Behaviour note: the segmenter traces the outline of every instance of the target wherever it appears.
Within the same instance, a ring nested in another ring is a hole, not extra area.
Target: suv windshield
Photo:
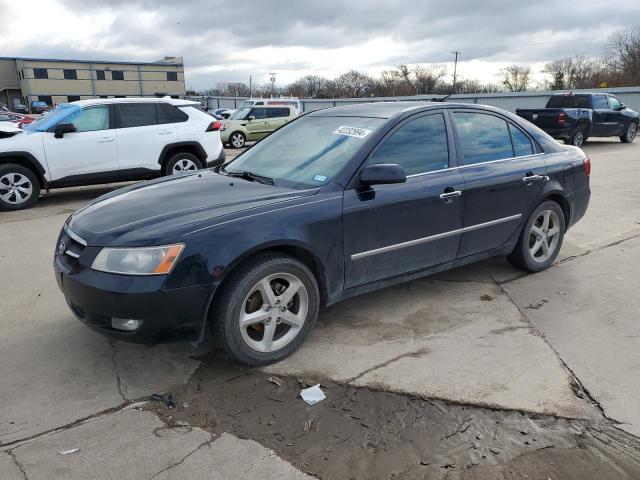
[[[47,115],[39,118],[38,120],[30,124],[23,125],[23,130],[31,132],[43,132],[55,125],[61,120],[71,114],[81,109],[77,104],[62,104],[59,105]]]
[[[223,171],[240,174],[244,171],[273,179],[274,184],[294,188],[306,188],[322,186],[330,181],[344,167],[372,133],[384,123],[384,119],[357,117],[303,117],[286,125],[255,145],[225,167]]]
[[[252,108],[248,107],[244,107],[237,110],[228,118],[231,120],[245,120]]]

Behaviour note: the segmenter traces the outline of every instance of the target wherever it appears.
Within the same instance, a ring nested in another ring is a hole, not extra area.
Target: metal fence
[[[519,92],[460,94],[452,95],[448,101],[453,102],[491,105],[513,112],[518,108],[543,108],[550,95],[567,91],[534,91],[530,92]],[[303,112],[344,105],[359,103],[390,101],[426,101],[432,99],[435,95],[416,95],[418,96],[397,97],[338,98],[330,99],[300,99]],[[597,90],[597,91],[615,94],[623,103],[633,110],[640,111],[640,86],[636,87],[623,87]],[[233,109],[238,108],[247,97],[202,97],[186,97],[201,102],[203,106],[210,108],[222,108]],[[593,92],[597,89],[589,90],[574,90],[573,93]]]

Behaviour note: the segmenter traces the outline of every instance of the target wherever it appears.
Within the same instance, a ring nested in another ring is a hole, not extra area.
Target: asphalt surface
[[[640,303],[640,193],[636,185],[640,170],[640,141],[628,146],[610,139],[587,142],[584,149],[592,160],[592,199],[586,217],[567,234],[559,260],[546,272],[526,276],[501,259],[494,259],[343,302],[324,312],[303,347],[289,359],[265,369],[265,373],[321,380],[463,404],[590,421],[609,420],[621,430],[640,437],[640,324],[637,320]],[[120,185],[110,185],[53,191],[33,209],[0,214],[0,366],[0,479],[67,478],[202,478],[206,472],[221,472],[218,478],[308,478],[305,474],[256,441],[183,424],[170,427],[136,402],[188,383],[210,349],[206,346],[194,347],[187,344],[146,346],[111,343],[80,324],[69,311],[53,279],[51,260],[57,234],[68,215],[91,199]],[[76,448],[81,450],[64,456],[58,452]]]

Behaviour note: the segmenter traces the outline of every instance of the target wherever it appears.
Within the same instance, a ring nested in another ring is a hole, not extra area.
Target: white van
[[[286,105],[295,108],[298,114],[302,113],[301,112],[301,103],[297,97],[281,97],[277,98],[251,98],[244,101],[240,104],[239,108],[256,106],[267,105]]]

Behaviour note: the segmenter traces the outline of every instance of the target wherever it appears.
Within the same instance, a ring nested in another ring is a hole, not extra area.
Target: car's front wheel
[[[254,257],[237,268],[222,288],[220,295],[216,297],[213,314],[214,330],[216,338],[230,357],[239,362],[253,366],[266,365],[280,360],[288,356],[297,349],[313,326],[317,317],[320,300],[318,285],[314,276],[306,265],[292,257],[275,253],[269,253]]]
[[[563,210],[555,201],[545,201],[539,205],[529,217],[524,227],[519,240],[513,251],[507,258],[516,267],[532,272],[539,272],[549,267],[556,258],[561,248],[566,227]]]
[[[23,209],[31,207],[37,202],[40,192],[40,185],[37,177],[31,170],[21,165],[15,164],[5,164],[0,166],[0,210],[6,211]]]
[[[620,138],[620,140],[624,143],[632,143],[634,140],[637,134],[638,128],[638,124],[635,122],[631,122],[626,131]]]
[[[245,146],[246,141],[246,137],[242,132],[236,131],[231,134],[229,138],[229,143],[231,147],[236,148],[241,148]]]

